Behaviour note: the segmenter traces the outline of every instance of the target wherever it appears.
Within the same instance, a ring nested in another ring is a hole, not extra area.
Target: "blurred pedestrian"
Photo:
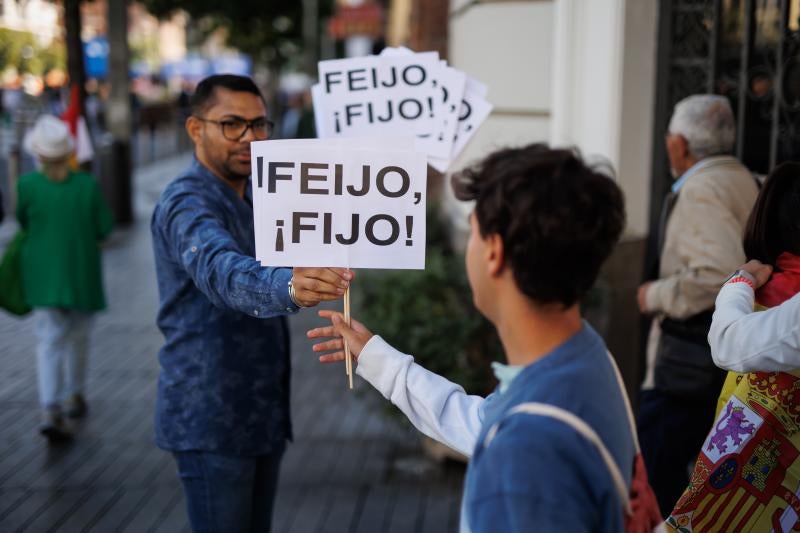
[[[314,120],[314,114],[310,98],[310,91],[306,89],[305,91],[292,92],[287,95],[287,106],[281,118],[280,127],[279,138],[284,139],[296,139],[315,138],[316,134]]]
[[[17,76],[3,88],[2,97],[2,108],[9,121],[15,120],[17,111],[23,104],[24,97],[21,83],[21,79]]]
[[[18,183],[17,217],[22,228],[26,233],[22,249],[22,282],[26,301],[33,308],[36,322],[38,386],[42,417],[41,433],[53,442],[71,437],[62,417],[82,417],[87,411],[85,382],[89,343],[89,332],[93,314],[105,308],[106,304],[102,282],[101,258],[98,242],[109,235],[113,224],[111,212],[103,198],[96,180],[89,174],[69,169],[69,161],[75,148],[67,125],[52,115],[41,116],[25,139],[25,146],[38,160],[42,170],[21,176]]]
[[[654,316],[647,344],[647,371],[642,388],[639,417],[639,435],[651,482],[663,511],[672,509],[688,483],[691,466],[713,421],[716,404],[726,374],[714,365],[707,340],[716,294],[729,273],[745,260],[741,239],[747,218],[758,194],[758,185],[751,173],[731,154],[735,138],[735,122],[729,102],[725,97],[714,95],[693,95],[676,104],[665,141],[672,172],[676,179],[665,201],[659,234],[660,260],[657,279],[644,283],[638,290],[639,311]]]
[[[155,419],[156,445],[173,453],[184,490],[193,532],[222,532],[269,531],[280,462],[287,442],[292,436],[289,407],[290,385],[289,335],[285,316],[323,301],[341,298],[353,274],[343,269],[263,267],[255,258],[254,224],[250,178],[250,142],[269,138],[270,129],[264,97],[250,78],[232,75],[214,75],[200,82],[191,100],[192,115],[186,121],[187,132],[195,146],[195,159],[164,191],[153,213],[151,225],[160,297],[158,324],[166,340],[159,354],[161,368]]]
[[[593,283],[625,226],[623,194],[609,177],[589,167],[571,151],[532,145],[523,148],[499,150],[453,181],[457,198],[477,202],[470,218],[471,231],[466,253],[467,274],[476,308],[496,326],[508,363],[493,365],[500,386],[486,398],[467,395],[462,387],[415,364],[412,356],[401,353],[355,320],[349,328],[335,312],[321,311],[334,325],[309,331],[311,338],[343,337],[358,362],[357,371],[407,416],[420,431],[470,457],[462,505],[461,531],[479,533],[508,532],[623,531],[623,510],[631,483],[635,449],[624,388],[602,338],[580,316],[580,302]],[[320,358],[323,362],[343,360],[342,338],[318,342],[314,351],[334,350]],[[661,520],[657,510],[650,508],[651,522]],[[590,427],[588,432],[578,431],[576,423]],[[608,453],[603,461],[597,441]]]
[[[176,100],[176,104],[178,111],[180,122],[182,125],[191,115],[191,96],[193,92],[191,83],[187,80],[183,80],[180,85],[180,91]]]
[[[104,130],[104,126],[102,123],[104,101],[101,100],[99,92],[99,81],[93,78],[86,81],[86,96],[84,104],[86,122],[93,144],[97,144],[100,137]]]

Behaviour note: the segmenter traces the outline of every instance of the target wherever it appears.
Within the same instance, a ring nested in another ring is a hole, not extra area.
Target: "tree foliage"
[[[427,218],[426,266],[423,270],[368,271],[360,274],[356,292],[357,298],[358,317],[401,351],[414,355],[416,361],[427,369],[439,374],[463,386],[470,393],[487,395],[495,384],[490,367],[490,361],[501,360],[501,348],[493,327],[474,307],[465,269],[464,258],[452,250],[446,228],[433,205],[429,210]]]
[[[12,30],[7,28],[0,28],[0,65],[4,68],[13,66],[21,73],[30,73],[36,75],[42,75],[53,68],[66,69],[66,52],[63,46],[57,43],[53,43],[46,47],[40,45],[33,34],[29,32]]]
[[[228,44],[250,55],[255,61],[275,65],[283,64],[298,57],[302,52],[302,26],[303,2],[296,0],[236,0],[232,1],[206,0],[144,0],[143,3],[150,12],[161,18],[169,16],[177,10],[184,10],[195,20],[204,19],[211,22],[205,29],[212,29],[223,27],[228,30]],[[319,0],[320,17],[326,16],[331,12],[333,0]]]

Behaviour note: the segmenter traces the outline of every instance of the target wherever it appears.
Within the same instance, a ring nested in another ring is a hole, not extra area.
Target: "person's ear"
[[[504,244],[499,234],[494,233],[486,237],[487,244],[486,249],[487,272],[490,276],[495,277],[499,276],[503,272],[505,265],[505,257]]]
[[[677,134],[674,140],[677,152],[680,157],[685,160],[690,157],[688,142],[683,135]]]
[[[193,116],[189,116],[186,120],[185,124],[185,128],[187,133],[189,137],[195,145],[199,143],[202,137],[202,129],[204,125],[201,120]]]

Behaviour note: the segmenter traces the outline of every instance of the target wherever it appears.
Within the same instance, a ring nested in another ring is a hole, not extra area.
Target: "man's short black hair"
[[[623,193],[609,176],[585,164],[576,150],[550,149],[546,144],[533,144],[522,148],[503,149],[492,154],[473,167],[453,176],[452,185],[457,198],[464,200],[476,200],[475,213],[481,237],[498,234],[503,241],[506,261],[510,263],[516,283],[520,290],[537,304],[561,304],[567,308],[579,301],[593,285],[603,263],[610,254],[625,227],[625,211]]]
[[[261,92],[252,79],[248,77],[230,74],[211,75],[202,80],[197,86],[190,100],[191,113],[196,116],[202,116],[214,102],[215,98],[215,89],[220,87],[235,92],[247,92],[258,96],[263,101],[266,108],[266,102]]]

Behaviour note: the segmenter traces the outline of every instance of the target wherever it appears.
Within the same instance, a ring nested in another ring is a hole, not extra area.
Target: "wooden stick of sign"
[[[346,323],[350,323],[348,315],[349,305],[349,286],[345,290],[343,298],[343,315]],[[348,342],[344,336],[342,338],[344,345],[343,347],[345,355],[345,373],[349,378],[350,372],[350,368],[348,355],[349,353],[349,347]]]
[[[342,335],[343,344],[344,343],[343,347],[345,355],[345,360],[344,358],[345,366],[345,373],[349,378],[350,372],[349,358],[348,355],[350,354],[348,340]],[[349,286],[345,290],[343,298],[343,314],[345,322],[349,325],[350,321],[348,316],[349,304]]]
[[[348,377],[349,389],[353,389],[353,364],[352,355],[346,338],[344,341],[345,361],[346,373]],[[349,328],[351,326],[350,305],[350,286],[345,290],[344,299],[344,318]]]

